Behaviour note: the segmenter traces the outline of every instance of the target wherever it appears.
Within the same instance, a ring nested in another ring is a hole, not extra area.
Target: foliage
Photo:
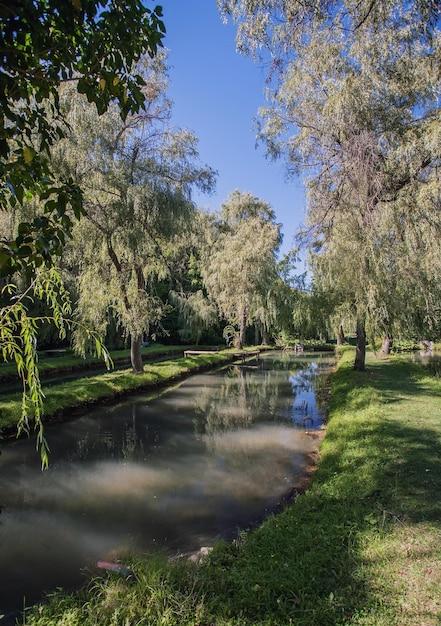
[[[60,84],[74,80],[79,93],[84,93],[100,115],[115,101],[123,119],[142,110],[144,104],[143,77],[132,69],[144,53],[155,55],[165,33],[161,8],[148,9],[138,0],[83,0],[76,2],[58,2],[54,0],[25,0],[12,7],[4,6],[1,10],[2,69],[0,74],[1,90],[0,104],[2,121],[0,137],[0,205],[2,211],[12,211],[25,200],[37,197],[44,209],[34,220],[20,222],[16,238],[0,241],[0,271],[7,274],[32,264],[51,263],[54,255],[59,255],[72,228],[71,214],[78,218],[84,212],[81,189],[70,176],[57,176],[49,158],[51,147],[68,132],[68,126],[61,111],[58,89]]]
[[[318,339],[305,339],[301,337],[297,337],[287,332],[281,332],[276,336],[275,341],[276,346],[282,349],[287,350],[293,349],[297,345],[301,345],[306,352],[312,351],[315,352],[334,352],[336,348],[335,344],[322,341]]]
[[[216,305],[209,296],[202,277],[203,256],[208,242],[211,241],[216,229],[214,216],[201,210],[196,209],[186,230],[185,236],[179,240],[179,246],[175,245],[173,268],[173,281],[176,287],[169,292],[169,302],[176,308],[176,321],[178,336],[183,339],[198,342],[218,343],[221,337],[220,321]]]
[[[245,329],[249,322],[259,316],[262,323],[266,321],[264,316],[268,310],[266,298],[270,287],[276,276],[276,253],[280,244],[280,227],[274,221],[274,213],[268,204],[249,194],[235,191],[222,207],[219,223],[207,240],[202,266],[202,275],[208,294],[216,303],[222,316],[231,324],[239,327],[238,343],[242,346],[245,339]]]
[[[430,1],[330,0],[326,2],[219,0],[220,8],[238,22],[238,49],[266,60],[271,55],[269,105],[260,111],[260,136],[266,143],[269,155],[275,158],[285,156],[290,173],[308,172],[308,215],[302,241],[307,244],[312,255],[312,267],[319,288],[329,293],[336,306],[334,323],[343,317],[357,323],[360,350],[364,343],[365,327],[372,338],[376,334],[421,333],[422,328],[439,329],[438,281],[428,265],[438,268],[439,212],[440,183],[437,169],[440,153],[439,77],[440,39],[437,27],[437,4]],[[357,352],[358,366],[363,367],[363,354]]]
[[[117,107],[112,105],[101,117],[83,96],[78,96],[73,89],[64,89],[62,100],[72,131],[67,139],[57,145],[53,155],[62,171],[69,172],[84,190],[85,218],[75,228],[73,241],[69,248],[69,263],[77,275],[76,284],[79,293],[77,311],[80,318],[97,331],[104,332],[108,325],[110,311],[132,341],[133,369],[141,371],[140,350],[143,334],[149,332],[154,324],[158,324],[168,308],[158,294],[158,284],[171,276],[176,257],[189,242],[186,236],[195,214],[195,208],[190,198],[193,186],[207,192],[213,187],[215,174],[211,169],[198,165],[197,140],[189,131],[170,128],[171,103],[166,96],[166,74],[165,59],[161,56],[153,61],[142,59],[139,66],[146,85],[142,92],[145,99],[144,111],[122,120]],[[84,349],[83,336],[76,332],[74,345],[80,350]]]
[[[302,289],[298,291],[295,306],[293,310],[293,329],[294,335],[302,339],[311,338],[327,338],[331,333],[330,325],[329,321],[330,315],[333,310],[332,294],[328,291],[322,291],[313,285],[311,290]]]
[[[184,339],[194,339],[197,345],[198,344],[204,331],[212,327],[217,323],[218,319],[216,307],[207,297],[201,288],[195,292],[191,292],[187,294],[170,291],[170,299],[178,308],[183,326],[179,331],[180,336]]]
[[[229,324],[224,327],[223,332],[223,337],[228,347],[234,347],[238,346],[239,340],[239,333],[233,325]]]
[[[28,433],[30,428],[29,418],[32,417],[37,436],[36,443],[40,452],[43,468],[48,466],[48,447],[44,437],[43,420],[43,397],[38,366],[37,347],[38,328],[45,323],[53,323],[57,329],[61,340],[65,337],[67,327],[74,323],[69,319],[71,311],[70,299],[62,283],[59,271],[53,267],[48,270],[37,270],[34,280],[27,289],[19,293],[15,285],[7,284],[2,290],[2,295],[7,294],[12,303],[0,308],[0,348],[3,361],[14,362],[17,372],[23,382],[23,389],[17,426],[18,434],[24,431]],[[45,301],[52,314],[38,317],[29,314],[28,307],[33,298]],[[110,366],[110,356],[96,334],[85,327],[84,331],[94,343],[97,356],[104,358],[106,365]]]

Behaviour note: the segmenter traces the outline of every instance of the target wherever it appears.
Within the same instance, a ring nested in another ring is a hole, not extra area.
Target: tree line
[[[0,268],[1,274],[0,347],[3,361],[14,360],[24,385],[23,426],[31,412],[39,425],[43,399],[38,374],[37,348],[43,325],[52,325],[61,341],[69,340],[80,354],[91,349],[108,359],[105,337],[128,338],[134,372],[142,368],[141,345],[149,335],[166,335],[172,326],[187,341],[198,341],[211,329],[239,347],[246,341],[247,328],[253,328],[255,341],[333,335],[343,342],[345,333],[355,328],[357,343],[355,367],[364,370],[366,341],[382,337],[386,353],[395,337],[440,337],[440,271],[439,236],[441,127],[440,122],[440,8],[438,0],[326,0],[322,2],[295,0],[217,0],[222,14],[236,22],[238,51],[258,58],[268,66],[267,104],[259,113],[258,131],[270,158],[285,158],[289,174],[304,175],[307,189],[307,216],[297,242],[308,251],[309,276],[295,277],[295,252],[280,258],[281,233],[271,206],[247,192],[234,191],[216,214],[203,212],[191,199],[195,188],[210,194],[215,185],[216,171],[200,162],[195,134],[172,125],[172,104],[167,95],[167,59],[161,49],[166,30],[161,7],[149,8],[137,0],[64,2],[24,0],[14,8],[0,8],[1,34],[0,102],[2,121],[0,137]]]
[[[101,115],[73,81],[59,88],[60,111],[69,129],[50,149],[51,168],[57,177],[71,179],[82,191],[83,215],[72,224],[70,235],[56,259],[64,289],[68,291],[74,322],[68,333],[75,350],[81,354],[94,349],[97,336],[104,340],[112,331],[114,340],[129,340],[133,372],[143,371],[141,345],[152,336],[167,338],[172,314],[177,317],[173,326],[182,340],[197,343],[204,331],[217,330],[218,342],[226,326],[225,339],[238,347],[244,346],[246,329],[253,325],[259,341],[272,339],[289,316],[294,292],[284,269],[287,263],[277,258],[282,235],[273,210],[267,203],[247,192],[234,191],[216,214],[199,209],[191,199],[195,188],[209,193],[215,185],[216,172],[199,162],[196,137],[190,131],[172,127],[172,105],[167,96],[167,71],[165,54],[159,54],[153,59],[141,57],[136,69],[143,79],[144,109],[121,118],[118,104],[113,101]],[[39,198],[31,198],[3,216],[2,237],[12,239],[24,220],[35,221],[42,212]],[[29,287],[29,281],[22,277],[23,287]]]
[[[365,340],[383,336],[383,348],[387,353],[394,337],[440,338],[440,164],[441,148],[440,97],[441,40],[439,27],[440,3],[435,0],[327,0],[320,2],[297,0],[217,0],[223,14],[237,23],[237,50],[259,58],[268,65],[268,105],[260,111],[259,135],[272,158],[285,158],[289,172],[305,175],[307,190],[307,220],[298,237],[309,253],[313,295],[307,304],[314,303],[318,319],[324,311],[335,334],[341,338],[341,327],[357,329],[356,369],[365,369]]]

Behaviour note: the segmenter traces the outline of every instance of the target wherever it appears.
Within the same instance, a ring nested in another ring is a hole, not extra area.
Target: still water
[[[47,428],[46,432],[51,450],[49,471],[41,472],[33,441],[22,440],[3,446],[0,462],[0,614],[22,607],[38,600],[44,592],[60,586],[70,588],[82,583],[98,559],[111,559],[135,551],[165,550],[170,553],[193,550],[212,543],[217,537],[230,537],[260,517],[289,491],[301,476],[317,441],[305,432],[323,425],[326,408],[326,375],[332,363],[331,355],[272,352],[244,365],[234,365],[209,373],[194,375],[179,385],[155,397],[137,396],[116,404],[90,410],[75,420]]]

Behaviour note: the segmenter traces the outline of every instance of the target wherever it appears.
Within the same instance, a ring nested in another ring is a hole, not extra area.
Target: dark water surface
[[[59,586],[71,588],[84,582],[84,568],[92,568],[98,559],[111,559],[128,552],[164,549],[171,553],[196,549],[210,544],[218,537],[228,537],[264,514],[265,510],[275,505],[303,473],[309,455],[317,444],[304,430],[321,427],[325,416],[326,394],[326,373],[332,363],[332,356],[320,353],[296,355],[274,351],[263,355],[261,360],[191,377],[157,397],[137,396],[116,404],[90,410],[75,420],[47,428],[46,434],[51,449],[50,470],[41,473],[34,441],[22,440],[3,446],[0,463],[0,614],[36,601],[47,591]]]

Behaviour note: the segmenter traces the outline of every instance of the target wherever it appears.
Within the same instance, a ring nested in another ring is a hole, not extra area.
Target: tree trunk
[[[141,351],[142,343],[142,335],[131,335],[131,362],[132,368],[134,373],[139,373],[143,372],[143,364]]]
[[[133,372],[138,373],[143,372],[143,366],[141,350],[142,344],[142,333],[135,336],[131,333],[131,363]],[[121,276],[122,274],[122,265],[113,247],[112,243],[111,236],[108,236],[107,241],[107,245],[108,253],[117,272]],[[125,309],[130,314],[132,307],[128,297],[126,286],[122,278],[121,278],[120,283],[121,292]],[[143,289],[143,276],[141,268],[138,265],[135,269],[137,277],[138,289]]]
[[[244,307],[241,312],[240,321],[239,331],[238,344],[241,349],[244,345],[245,341],[246,321],[246,312],[245,307]]]
[[[346,341],[342,325],[340,325],[337,334],[337,344],[338,346],[343,345]]]
[[[381,353],[384,355],[389,355],[390,353],[393,342],[393,338],[389,335],[385,335],[383,338]]]
[[[239,330],[239,334],[237,338],[237,348],[243,348],[245,341],[245,332],[247,328],[247,310],[245,305],[240,311]]]
[[[238,342],[238,347],[241,348],[244,346],[245,328],[245,326],[241,319],[238,338],[237,344]]]
[[[365,369],[366,342],[366,337],[364,321],[361,317],[357,317],[356,330],[356,354],[354,364],[354,369],[360,371],[364,371]]]
[[[260,341],[260,335],[259,328],[257,323],[255,323],[255,332],[254,345],[258,345]]]
[[[262,341],[263,345],[269,345],[269,338],[268,333],[265,327],[263,327],[262,332]]]

